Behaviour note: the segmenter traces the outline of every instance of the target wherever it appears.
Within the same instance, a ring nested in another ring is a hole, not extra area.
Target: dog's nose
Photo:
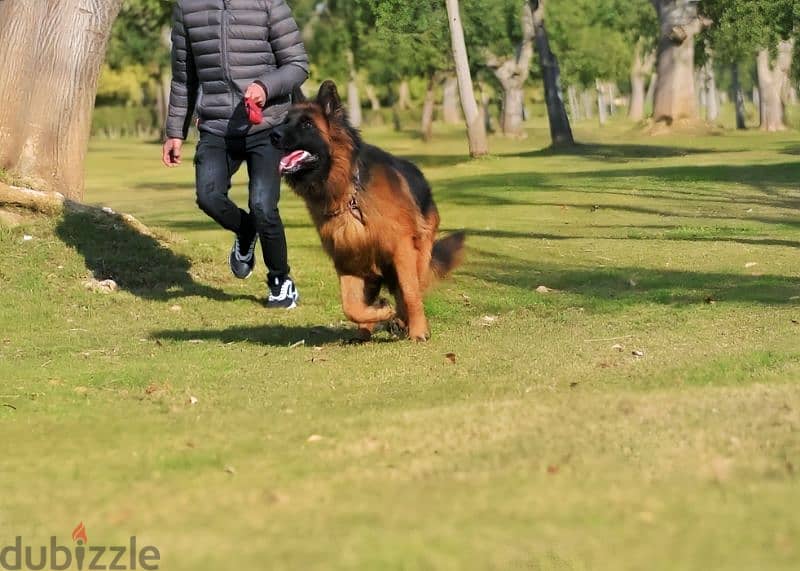
[[[271,132],[270,136],[270,140],[273,146],[279,148],[283,135],[281,131],[276,129]]]

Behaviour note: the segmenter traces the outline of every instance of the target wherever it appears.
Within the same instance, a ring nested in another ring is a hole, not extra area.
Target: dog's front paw
[[[379,321],[388,321],[394,318],[396,314],[395,309],[391,306],[387,300],[381,298],[378,302],[375,307],[379,314]]]
[[[416,342],[424,342],[429,340],[431,336],[429,330],[425,324],[421,327],[413,327],[409,329],[408,336],[409,339]]]

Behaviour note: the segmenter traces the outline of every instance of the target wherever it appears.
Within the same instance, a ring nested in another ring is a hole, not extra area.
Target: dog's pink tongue
[[[295,167],[311,155],[306,150],[297,150],[283,157],[280,162],[279,170],[282,173]]]

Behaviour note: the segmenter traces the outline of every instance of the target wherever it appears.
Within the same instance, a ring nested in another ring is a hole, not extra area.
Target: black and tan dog
[[[304,199],[321,238],[323,247],[332,259],[340,279],[342,304],[345,315],[359,326],[359,337],[367,340],[378,323],[390,321],[407,332],[411,339],[421,341],[429,338],[429,329],[421,299],[435,277],[444,277],[459,264],[464,243],[463,232],[436,241],[439,215],[428,183],[417,167],[376,147],[363,143],[358,132],[349,124],[334,82],[326,81],[320,88],[316,101],[295,103],[285,121],[272,135],[273,144],[284,152],[279,169],[294,191]],[[378,296],[383,285],[387,287],[396,299],[396,311]]]

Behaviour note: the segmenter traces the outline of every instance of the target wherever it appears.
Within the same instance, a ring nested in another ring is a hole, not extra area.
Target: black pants
[[[264,261],[269,273],[270,284],[276,278],[284,279],[290,272],[287,257],[287,248],[284,228],[278,209],[280,193],[280,177],[278,171],[280,152],[271,145],[268,130],[245,137],[222,137],[201,131],[195,158],[197,202],[201,209],[224,228],[248,239],[257,232],[260,239]],[[249,178],[249,213],[239,208],[228,196],[232,177],[238,170],[242,163],[246,161]]]

